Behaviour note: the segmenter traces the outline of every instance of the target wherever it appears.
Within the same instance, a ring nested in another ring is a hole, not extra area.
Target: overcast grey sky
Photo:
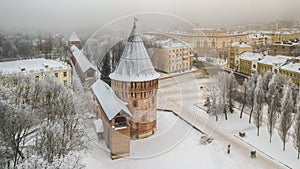
[[[299,5],[300,7],[300,0],[0,0],[0,28],[3,28],[16,30],[22,28],[29,30],[71,30],[75,27],[78,28],[92,26],[100,26],[112,20],[132,13],[141,12],[162,12],[180,16],[185,18],[194,23],[206,26],[213,25],[249,23],[257,23],[288,19],[299,20],[300,16]]]

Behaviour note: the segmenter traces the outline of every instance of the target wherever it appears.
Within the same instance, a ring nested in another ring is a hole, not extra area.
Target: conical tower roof
[[[148,54],[142,41],[140,33],[137,30],[137,29],[135,21],[131,32],[126,43],[123,53],[121,57],[118,65],[116,69],[113,73],[111,73],[109,77],[113,80],[131,82],[135,82],[148,81],[156,79],[160,77],[160,73],[159,75],[154,69]]]

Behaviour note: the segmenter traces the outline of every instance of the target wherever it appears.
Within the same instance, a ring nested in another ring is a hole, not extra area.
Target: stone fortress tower
[[[131,32],[128,38],[122,55],[119,63],[115,71],[110,74],[111,82],[111,86],[117,96],[123,101],[128,103],[128,107],[132,115],[129,120],[130,128],[130,137],[133,139],[145,138],[153,135],[156,130],[156,113],[157,101],[158,79],[161,76],[155,71],[145,47],[141,38],[141,34],[137,30],[136,23],[134,20],[134,24]]]

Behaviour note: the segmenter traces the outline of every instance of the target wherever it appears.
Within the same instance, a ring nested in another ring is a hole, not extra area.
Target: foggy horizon
[[[203,27],[215,27],[227,25],[266,23],[273,22],[277,20],[300,20],[297,7],[299,3],[297,0],[221,0],[223,1],[213,0],[208,1],[200,0],[166,0],[162,1],[156,0],[149,1],[131,0],[122,1],[114,0],[107,1],[89,0],[28,0],[24,1],[12,0],[1,0],[0,13],[0,29],[10,31],[23,31],[27,32],[46,31],[69,32],[87,29],[95,30],[115,19],[136,13],[151,12],[174,15],[185,19],[196,25]],[[162,24],[159,17],[155,16],[146,24]]]

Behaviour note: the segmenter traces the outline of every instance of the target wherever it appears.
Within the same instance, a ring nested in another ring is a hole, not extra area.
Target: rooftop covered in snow
[[[280,67],[280,69],[284,70],[291,71],[295,72],[300,73],[300,63],[296,62],[292,62],[288,63]]]
[[[83,53],[83,51],[78,49],[75,45],[72,45],[70,48],[70,50],[77,61],[79,65],[83,72],[85,72],[89,69],[91,68],[92,69],[97,70],[97,69],[87,58]]]
[[[281,65],[287,62],[287,60],[292,58],[293,57],[279,55],[275,56],[270,56],[268,55],[266,56],[262,59],[259,61],[258,62],[266,65],[270,65],[277,64]]]
[[[109,120],[113,119],[118,113],[123,112],[130,116],[132,116],[129,110],[126,105],[128,104],[125,102],[124,102],[117,97],[111,87],[101,80],[99,79],[91,86],[94,94],[101,105],[106,115]]]
[[[24,73],[33,73],[42,71],[55,70],[69,69],[68,65],[60,61],[44,59],[45,58],[38,58],[38,59],[18,60],[16,61],[0,62],[0,72],[2,72],[4,74],[12,74],[16,73],[16,74],[21,72]]]
[[[244,60],[253,61],[257,61],[263,58],[264,56],[263,54],[257,53],[247,52],[245,52],[241,54],[239,58]]]
[[[134,21],[134,25],[126,43],[123,53],[121,57],[118,65],[116,69],[113,73],[111,73],[109,77],[114,80],[120,81],[133,82],[149,81],[152,80],[157,79],[161,76],[155,71],[148,54],[142,41],[141,36],[137,29],[135,22]]]
[[[230,45],[233,47],[246,48],[250,48],[252,47],[244,42],[234,42]]]
[[[247,37],[247,38],[252,39],[266,38],[268,39],[272,37],[262,34],[249,34]]]
[[[71,32],[73,33],[70,35],[69,41],[80,41],[80,40],[76,33],[75,32]]]
[[[185,42],[175,41],[171,39],[166,39],[168,40],[159,40],[155,41],[155,44],[159,45],[162,48],[167,48],[165,49],[174,48],[191,48],[192,46],[192,45]]]

